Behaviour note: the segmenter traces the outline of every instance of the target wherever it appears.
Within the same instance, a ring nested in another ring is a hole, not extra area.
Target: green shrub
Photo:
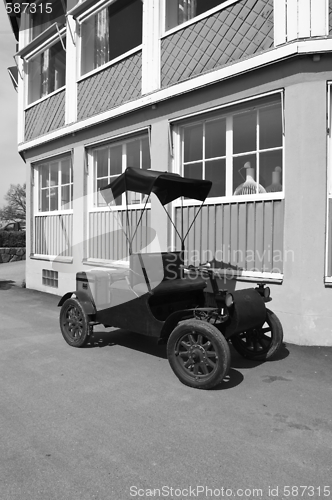
[[[25,247],[26,245],[26,233],[23,231],[0,231],[0,247]]]

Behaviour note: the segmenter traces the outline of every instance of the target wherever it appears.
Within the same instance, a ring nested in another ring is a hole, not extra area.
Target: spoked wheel
[[[234,347],[243,357],[255,360],[266,360],[272,358],[282,345],[283,337],[283,331],[282,326],[277,316],[273,312],[266,308],[266,320],[262,327],[242,332],[231,337],[231,342]]]
[[[71,298],[66,300],[62,306],[60,313],[60,326],[62,334],[68,344],[74,347],[83,347],[88,340],[89,332],[89,319],[79,301],[75,298]]]
[[[188,320],[179,324],[173,331],[168,339],[167,350],[167,354],[170,365],[175,374],[182,383],[191,387],[205,389],[209,389],[220,383],[227,374],[230,367],[230,352],[228,344],[221,332],[211,324],[198,320]]]

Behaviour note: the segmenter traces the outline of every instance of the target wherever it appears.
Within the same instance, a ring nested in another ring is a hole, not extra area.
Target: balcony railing
[[[329,0],[274,0],[274,45],[278,46],[294,40],[328,36],[329,32]]]

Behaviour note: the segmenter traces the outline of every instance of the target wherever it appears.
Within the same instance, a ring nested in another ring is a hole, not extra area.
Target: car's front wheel
[[[172,332],[168,340],[167,349],[167,354],[170,365],[175,374],[182,383],[191,387],[203,389],[210,389],[219,384],[228,373],[230,366],[230,352],[228,344],[226,340],[220,331],[212,325],[203,321],[194,319],[181,322]]]

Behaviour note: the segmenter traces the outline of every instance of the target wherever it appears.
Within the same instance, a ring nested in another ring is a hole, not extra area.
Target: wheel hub
[[[201,378],[209,375],[213,372],[217,362],[218,357],[210,341],[202,335],[191,332],[191,334],[183,336],[178,346],[177,355],[183,360],[181,361],[183,369],[197,380]]]
[[[189,350],[189,358],[195,363],[199,363],[204,360],[206,359],[206,354],[205,350],[202,345],[197,344],[195,344],[191,346]]]

